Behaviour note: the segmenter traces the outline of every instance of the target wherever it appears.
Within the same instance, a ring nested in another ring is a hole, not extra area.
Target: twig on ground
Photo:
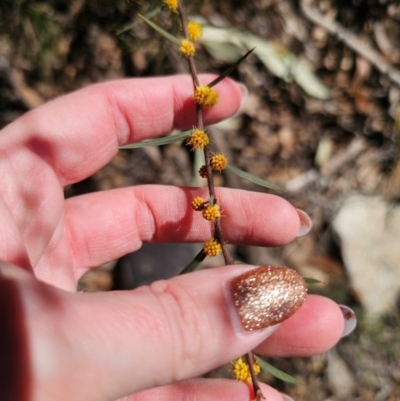
[[[359,38],[352,32],[344,28],[338,23],[328,18],[307,3],[306,0],[302,0],[300,4],[303,13],[309,20],[327,30],[331,34],[335,36],[350,48],[368,61],[379,71],[390,79],[395,84],[400,87],[400,71],[387,62],[380,53],[375,50],[367,43]]]

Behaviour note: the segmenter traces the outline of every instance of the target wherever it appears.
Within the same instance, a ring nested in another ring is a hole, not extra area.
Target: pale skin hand
[[[9,352],[0,361],[0,371],[9,371],[11,377],[0,379],[0,398],[18,401],[111,400],[126,396],[125,400],[211,399],[241,401],[249,398],[249,387],[236,381],[181,380],[197,376],[258,346],[257,352],[274,356],[307,356],[325,351],[337,342],[343,330],[343,317],[337,305],[325,298],[310,296],[299,312],[290,318],[266,341],[263,332],[239,337],[232,328],[222,284],[240,274],[245,267],[233,266],[198,272],[127,292],[75,294],[77,279],[87,270],[138,249],[143,241],[201,242],[211,237],[211,225],[190,209],[190,201],[195,194],[207,197],[205,190],[156,186],[141,186],[92,194],[64,200],[62,187],[88,177],[110,161],[120,145],[163,135],[175,128],[188,129],[194,122],[194,108],[191,99],[192,85],[189,77],[127,80],[92,86],[49,103],[27,114],[0,132],[1,159],[0,243],[0,316],[2,327],[9,328],[0,333],[1,350]],[[295,238],[300,224],[297,212],[290,204],[277,196],[221,189],[217,193],[224,210],[223,228],[228,242],[262,246],[284,245]],[[240,105],[241,91],[233,81],[225,80],[216,87],[221,97],[219,105],[205,112],[205,123],[209,124],[232,115]],[[282,399],[276,391],[264,385],[263,390],[269,401],[278,401]],[[212,81],[211,77],[202,77],[203,82]]]

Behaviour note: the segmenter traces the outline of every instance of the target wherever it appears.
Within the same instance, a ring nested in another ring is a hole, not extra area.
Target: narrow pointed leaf
[[[308,284],[327,284],[319,280],[312,278],[304,277],[304,281]]]
[[[265,180],[259,178],[253,175],[243,171],[235,167],[228,164],[226,168],[226,170],[244,179],[260,186],[275,190],[280,191],[286,192],[286,190],[280,187]]]
[[[256,360],[262,369],[268,372],[275,377],[283,381],[294,384],[302,384],[302,382],[296,378],[280,370],[258,357],[256,357]]]
[[[145,21],[142,20],[144,19],[139,18],[141,19],[136,19],[131,23],[125,26],[116,32],[116,35],[119,35],[131,29],[135,26]],[[152,18],[153,17],[158,14],[161,10],[161,7],[157,7],[157,8],[149,12],[145,17],[148,19]]]
[[[292,65],[291,72],[295,81],[300,85],[307,94],[311,96],[316,98],[325,100],[330,98],[330,91],[328,87],[305,65],[301,64],[294,56]]]
[[[276,50],[274,46],[268,41],[255,35],[248,33],[243,33],[241,36],[242,41],[250,48],[255,47],[254,53],[259,59],[273,74],[287,82],[291,81],[292,79],[290,71],[290,56],[289,58],[290,52],[286,52],[282,54]]]
[[[235,62],[241,55],[241,53],[237,47],[229,43],[222,44],[217,42],[201,41],[201,42],[211,56],[212,57],[229,65],[230,64]]]
[[[180,275],[192,272],[197,269],[197,268],[206,257],[207,256],[202,248],[200,251],[188,265],[179,273]]]
[[[120,149],[135,149],[152,146],[160,146],[165,145],[183,140],[184,139],[190,135],[193,131],[194,130],[190,130],[188,131],[187,131],[172,135],[164,137],[148,140],[143,141],[141,142],[123,145],[118,148]]]
[[[212,87],[216,85],[226,77],[230,74],[239,66],[241,62],[245,60],[248,56],[254,49],[255,48],[250,49],[246,54],[241,57],[233,64],[229,67],[217,77],[217,78],[207,85],[208,87]]]
[[[169,33],[150,20],[143,16],[139,14],[139,17],[142,19],[150,26],[162,35],[167,39],[174,43],[179,45],[180,44],[180,40]]]

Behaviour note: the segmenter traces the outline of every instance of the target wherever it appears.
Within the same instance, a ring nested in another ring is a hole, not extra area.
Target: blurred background
[[[358,329],[330,352],[313,358],[275,359],[270,363],[303,381],[303,385],[288,385],[264,373],[262,380],[291,395],[296,401],[349,400],[400,401],[400,298],[400,167],[399,156],[400,108],[400,2],[385,0],[256,0],[251,2],[219,0],[188,1],[187,13],[204,24],[204,36],[196,58],[199,71],[221,72],[253,46],[257,47],[232,75],[249,88],[249,98],[235,117],[210,129],[214,150],[224,153],[233,165],[288,189],[283,196],[310,215],[314,225],[310,234],[278,249],[230,246],[237,259],[256,265],[281,264],[296,268],[302,275],[320,280],[324,284],[310,285],[310,292],[324,294],[353,308],[359,319]],[[132,25],[139,12],[145,15],[159,7],[159,2],[124,0],[1,0],[0,5],[0,129],[27,111],[55,97],[90,84],[118,78],[187,73],[186,62],[179,57],[175,47],[143,23]],[[65,189],[66,197],[136,184],[161,183],[171,185],[204,185],[195,174],[199,160],[182,143],[162,147],[119,152],[111,163],[93,176]],[[101,291],[130,288],[177,274],[198,251],[201,244],[145,245],[141,250],[90,272],[80,280],[79,289],[83,291]],[[235,176],[223,173],[215,175],[216,185],[260,191],[265,190]],[[178,19],[161,9],[152,19],[172,33],[179,31]],[[216,258],[204,262],[204,268],[223,264],[222,259]],[[230,375],[225,366],[209,375]]]

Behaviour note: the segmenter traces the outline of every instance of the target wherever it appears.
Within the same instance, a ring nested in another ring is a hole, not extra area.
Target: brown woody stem
[[[204,146],[204,152],[208,187],[210,198],[214,198],[214,204],[218,204],[218,200],[216,196],[211,165],[210,162],[212,155],[209,146]],[[234,264],[234,260],[228,251],[221,227],[220,218],[217,218],[214,225],[215,233],[215,237],[221,245],[224,258],[225,264],[229,265]],[[178,9],[182,26],[184,37],[189,40],[187,28],[187,19],[182,2],[178,0]],[[195,89],[199,85],[199,81],[196,68],[193,57],[188,57],[188,64]],[[203,113],[202,112],[203,106],[196,104],[196,127],[204,131]]]
[[[261,401],[261,399],[265,399],[264,395],[263,395],[261,390],[259,384],[254,368],[254,357],[252,352],[250,352],[245,355],[247,363],[248,364],[251,377],[255,400],[257,401]]]
[[[235,264],[234,258],[230,254],[227,248],[227,245],[222,231],[220,218],[216,218],[214,225],[214,236],[221,245],[224,259],[226,265],[230,265]],[[212,155],[209,146],[204,146],[204,152],[208,187],[210,199],[214,199],[214,204],[219,203],[215,193],[215,186],[214,186],[212,170],[210,162]],[[253,355],[250,351],[246,356],[250,371],[255,398],[258,401],[265,398],[262,394],[254,368],[254,360]],[[185,39],[189,40],[187,25],[188,21],[184,9],[182,2],[178,0],[178,10],[182,26],[182,29]],[[197,71],[193,57],[188,57],[188,64],[193,83],[195,89],[200,83],[198,78]],[[203,106],[196,104],[196,127],[199,129],[204,130],[203,114],[202,112]]]

